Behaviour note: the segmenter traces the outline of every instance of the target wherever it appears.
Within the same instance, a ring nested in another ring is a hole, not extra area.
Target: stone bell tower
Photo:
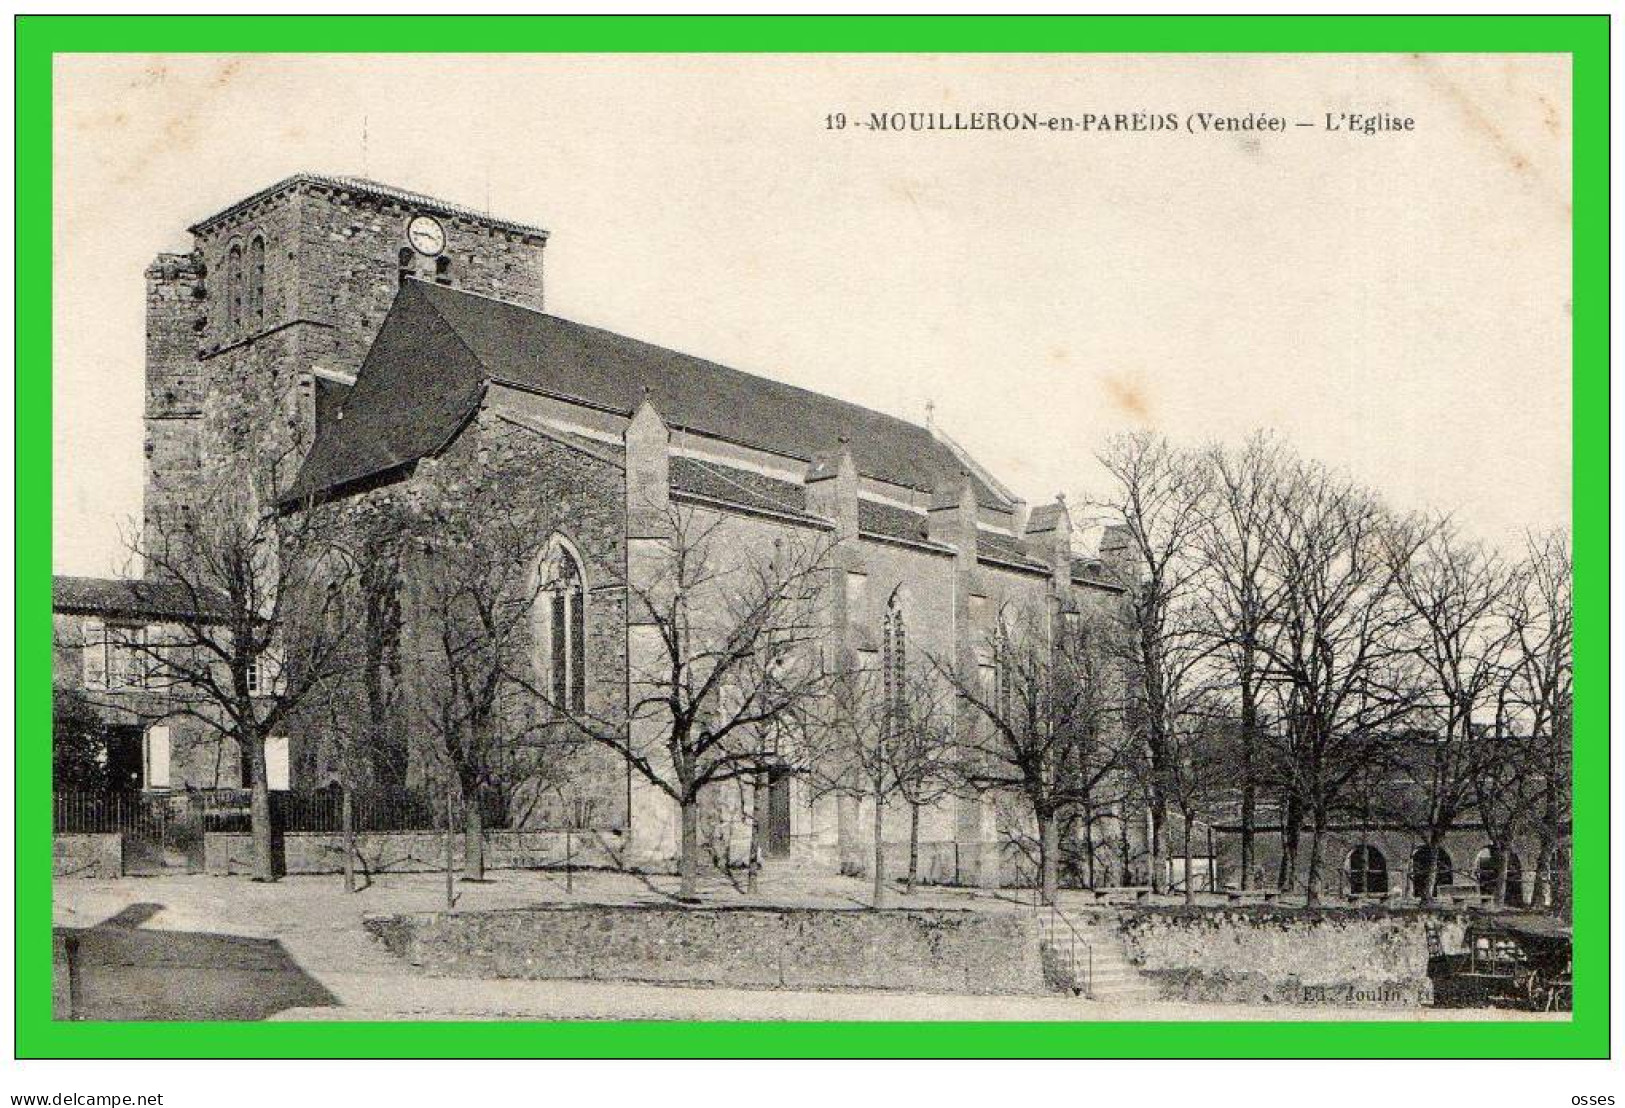
[[[342,402],[403,279],[409,275],[541,309],[546,231],[369,180],[302,173],[278,182],[191,226],[191,252],[160,254],[146,271],[147,302],[145,518],[149,528],[160,515],[185,510],[206,457],[230,445],[221,443],[211,414],[247,394],[266,401],[266,416],[285,423],[292,443],[308,445],[318,413]]]

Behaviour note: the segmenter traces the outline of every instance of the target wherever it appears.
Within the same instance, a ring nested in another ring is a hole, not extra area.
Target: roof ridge
[[[416,276],[408,276],[405,281],[434,291],[483,300],[527,313],[541,316],[618,339],[704,363],[727,372],[744,376],[825,401],[830,401],[890,420],[934,438],[929,428],[898,415],[763,374],[737,368],[704,356],[653,342],[596,325],[474,290],[432,282]]]
[[[234,202],[217,212],[191,225],[187,231],[196,234],[257,203],[291,187],[305,183],[345,189],[416,206],[447,216],[471,219],[516,233],[539,236],[545,241],[550,233],[542,227],[496,216],[459,203],[373,179],[353,175],[320,173],[302,170],[285,177]]]

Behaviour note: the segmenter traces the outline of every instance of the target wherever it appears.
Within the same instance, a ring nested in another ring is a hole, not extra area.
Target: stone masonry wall
[[[604,868],[617,866],[624,836],[618,831],[593,831],[567,836],[561,831],[490,831],[485,834],[486,867],[496,869],[546,869],[573,865],[584,868]],[[359,833],[356,838],[358,870],[371,873],[440,871],[445,865],[445,838],[443,832],[429,831]],[[343,843],[340,835],[326,832],[290,832],[281,836],[284,872],[291,874],[327,874],[343,872]],[[252,873],[252,839],[248,833],[210,832],[205,835],[204,867],[212,875]],[[463,840],[460,832],[453,836],[453,866],[460,869],[463,858]]]
[[[1132,961],[1170,999],[1211,1002],[1400,1008],[1424,1006],[1432,1001],[1426,929],[1430,923],[1439,927],[1445,951],[1461,950],[1467,917],[1453,912],[1277,909],[1269,906],[1225,909],[1158,908],[1123,911],[1118,922]]]
[[[366,925],[394,954],[439,976],[624,980],[740,987],[802,989],[849,988],[983,994],[1022,994],[1046,992],[1032,916],[1025,913],[716,908],[708,909],[584,905],[494,912],[464,912],[372,917]]]
[[[58,833],[53,836],[53,876],[60,877],[116,878],[123,876],[123,837],[117,833]]]
[[[387,508],[387,502],[426,488],[438,467],[465,468],[493,486],[512,491],[515,507],[536,523],[539,542],[556,532],[581,554],[587,589],[586,691],[589,711],[600,719],[616,719],[625,712],[625,594],[621,586],[624,562],[624,516],[621,509],[621,472],[610,462],[574,449],[487,412],[461,435],[438,460],[425,461],[405,482],[357,494],[330,509],[350,514],[357,526],[364,515]],[[569,749],[567,796],[589,796],[594,802],[590,817],[593,828],[609,830],[627,826],[627,765],[612,750],[584,742]],[[421,559],[408,556],[401,565],[403,649],[410,650],[413,635],[411,594],[415,575],[434,571]],[[319,785],[338,776],[339,752],[327,743],[309,754],[309,784]],[[546,810],[551,801],[543,799],[528,826],[558,826],[560,813]],[[426,750],[410,750],[409,780],[421,784]],[[398,704],[405,733],[422,732],[408,704]],[[323,734],[325,722],[312,718],[295,729],[312,736]]]

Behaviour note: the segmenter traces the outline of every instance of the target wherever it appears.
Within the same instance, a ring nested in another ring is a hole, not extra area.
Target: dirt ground
[[[366,914],[444,910],[444,877],[431,874],[382,875],[356,894],[345,894],[338,876],[290,877],[271,885],[234,877],[185,875],[109,880],[58,880],[52,901],[55,926],[73,929],[81,942],[80,1009],[88,1019],[435,1019],[1088,1020],[1372,1019],[1372,1010],[1198,1005],[1159,1002],[1122,1007],[1066,996],[1007,997],[687,988],[626,983],[430,978],[388,954],[360,925]],[[568,892],[563,874],[500,870],[483,884],[457,883],[458,910],[497,909],[547,903],[669,903],[675,882],[620,874],[579,874]],[[705,899],[718,904],[838,907],[867,905],[867,883],[847,877],[766,877],[755,897],[718,882],[705,889]],[[1021,912],[1028,906],[1015,893],[944,889],[893,898],[893,905]],[[1424,1010],[1399,1017],[1434,1020],[1497,1018],[1482,1011]]]

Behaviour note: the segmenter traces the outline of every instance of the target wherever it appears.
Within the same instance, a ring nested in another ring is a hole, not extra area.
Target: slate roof
[[[810,461],[846,435],[859,473],[926,492],[960,475],[964,467],[952,451],[921,426],[833,398],[520,306],[430,283],[410,280],[404,283],[343,407],[343,419],[321,427],[295,487],[294,496],[318,494],[395,469],[442,449],[476,408],[485,380],[494,380],[629,416],[647,394],[668,425]],[[976,481],[977,495],[985,504],[1004,505],[984,482]]]
[[[1097,558],[1073,558],[1071,569],[1071,578],[1074,583],[1097,585],[1121,591],[1122,585],[1105,567]]]
[[[860,498],[858,504],[858,524],[860,532],[915,542],[928,542],[928,530],[927,517],[922,513],[913,512],[905,509]]]
[[[182,584],[148,579],[116,579],[55,575],[53,579],[53,611],[62,614],[98,615],[133,618],[227,618],[228,610],[222,595],[198,596]]]
[[[670,458],[670,480],[673,491],[685,491],[745,508],[816,519],[806,513],[805,489],[799,484],[779,480],[751,471],[684,456]]]
[[[1049,567],[1027,554],[1017,540],[994,532],[979,529],[977,540],[978,557],[987,557],[1018,565],[1046,571]]]
[[[271,196],[300,185],[314,184],[395,202],[415,210],[446,216],[469,218],[491,226],[525,235],[547,238],[548,232],[543,228],[494,217],[472,208],[362,177],[301,172],[281,180],[200,221],[189,228],[189,233],[198,234],[218,222]]]
[[[1049,503],[1033,508],[1030,514],[1026,531],[1030,534],[1052,531],[1056,529],[1064,511],[1064,505],[1056,503]]]

